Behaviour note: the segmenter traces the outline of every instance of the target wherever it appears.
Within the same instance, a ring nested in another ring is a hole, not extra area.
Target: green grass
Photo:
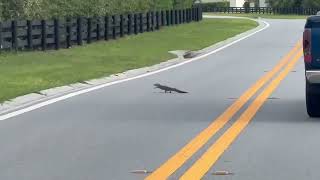
[[[201,22],[160,29],[160,31],[142,34],[135,36],[128,36],[124,38],[112,41],[95,43],[90,45],[57,51],[12,53],[4,54],[0,55],[0,103],[12,98],[46,89],[110,75],[128,70],[156,64],[175,57],[167,52],[173,50],[198,50],[258,26],[256,22],[250,20],[232,19],[208,19]]]
[[[267,19],[305,19],[309,16],[301,15],[282,15],[264,14],[253,13],[245,14],[239,14],[217,13],[204,13],[205,15],[209,15],[226,16],[235,16],[242,17],[257,18],[259,17]]]

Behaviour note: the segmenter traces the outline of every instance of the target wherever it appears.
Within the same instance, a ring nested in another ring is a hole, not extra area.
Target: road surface
[[[304,68],[300,48],[296,44],[301,38],[305,20],[266,20],[271,26],[267,29],[226,49],[197,61],[164,72],[139,79],[115,85],[62,101],[0,122],[0,180],[7,180],[137,180],[147,178],[189,179],[236,180],[284,180],[319,179],[320,151],[320,120],[310,118],[306,115],[304,88]],[[179,153],[189,143],[209,126],[216,122],[218,117],[237,101],[244,104],[229,121],[220,121],[221,128],[218,128],[216,133],[206,132],[202,135],[203,145],[195,143],[168,165],[169,160]],[[266,81],[263,87],[255,89],[259,91],[247,101],[239,98],[261,78],[270,75],[274,82]],[[152,87],[155,82],[189,92],[188,94],[164,93]],[[248,121],[248,126],[243,122],[234,127],[233,126],[250,105],[253,110],[248,110],[248,115],[241,118]],[[281,75],[272,69],[280,62],[286,62],[281,68]],[[259,93],[265,93],[268,99],[264,102],[263,97],[259,97]],[[139,169],[154,172],[149,174],[139,173]],[[253,109],[259,105],[263,106],[256,114]],[[217,176],[213,173],[230,173],[230,175]],[[228,132],[235,136],[228,136]],[[201,171],[197,171],[197,166]]]

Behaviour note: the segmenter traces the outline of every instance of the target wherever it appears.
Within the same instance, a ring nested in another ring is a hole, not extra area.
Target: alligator
[[[165,93],[169,92],[170,93],[174,92],[181,93],[187,93],[189,92],[182,91],[175,88],[173,88],[163,85],[159,84],[154,84],[156,90],[156,88],[166,91],[165,92]]]

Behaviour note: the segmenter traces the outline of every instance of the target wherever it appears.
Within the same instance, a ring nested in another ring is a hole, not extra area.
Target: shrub
[[[306,8],[320,8],[320,0],[305,0],[302,2],[302,6]]]
[[[280,8],[286,8],[297,7],[301,7],[301,5],[302,1],[305,1],[303,0],[268,0],[267,2],[271,7]],[[316,0],[311,0],[314,1]]]
[[[173,8],[177,9],[181,9],[188,8],[192,6],[194,2],[193,0],[173,0]]]
[[[27,18],[31,19],[48,18],[58,17],[75,16],[99,16],[109,14],[118,14],[134,12],[143,12],[151,10],[167,9],[180,8],[188,8],[192,6],[194,0],[0,0],[0,19]]]
[[[23,17],[24,15],[24,1],[22,0],[1,0],[2,18],[7,19],[12,18],[16,18]]]
[[[202,5],[203,11],[210,11],[210,9],[217,8],[221,8],[230,7],[230,3],[227,1],[222,1],[224,2],[219,2],[207,3],[203,3]]]

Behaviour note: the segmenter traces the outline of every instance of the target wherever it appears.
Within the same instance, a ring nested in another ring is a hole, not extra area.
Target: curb
[[[77,83],[60,87],[58,87],[41,91],[38,93],[34,93],[18,97],[11,100],[7,101],[0,105],[0,120],[4,120],[9,118],[53,103],[72,97],[105,87],[123,82],[140,78],[174,68],[203,58],[207,56],[223,49],[234,44],[259,32],[269,27],[269,24],[263,21],[249,18],[240,18],[243,19],[249,19],[258,22],[259,26],[253,29],[235,36],[211,46],[198,51],[192,52],[195,56],[191,58],[187,59],[183,56],[179,54],[178,58],[172,59],[153,66],[136,69],[127,71],[122,73],[116,74],[110,76],[97,79],[89,80],[82,83]],[[212,16],[204,15],[204,18],[221,18],[221,16]],[[188,53],[188,51],[181,50],[178,52],[183,52]],[[22,109],[30,107],[30,110],[24,110]],[[13,112],[21,110],[23,112],[17,113]],[[234,17],[238,19],[240,17]],[[64,98],[63,96],[68,96]],[[33,108],[30,106],[35,106]],[[6,117],[1,117],[7,115]],[[10,113],[13,113],[11,116]],[[41,105],[39,104],[44,103]]]

